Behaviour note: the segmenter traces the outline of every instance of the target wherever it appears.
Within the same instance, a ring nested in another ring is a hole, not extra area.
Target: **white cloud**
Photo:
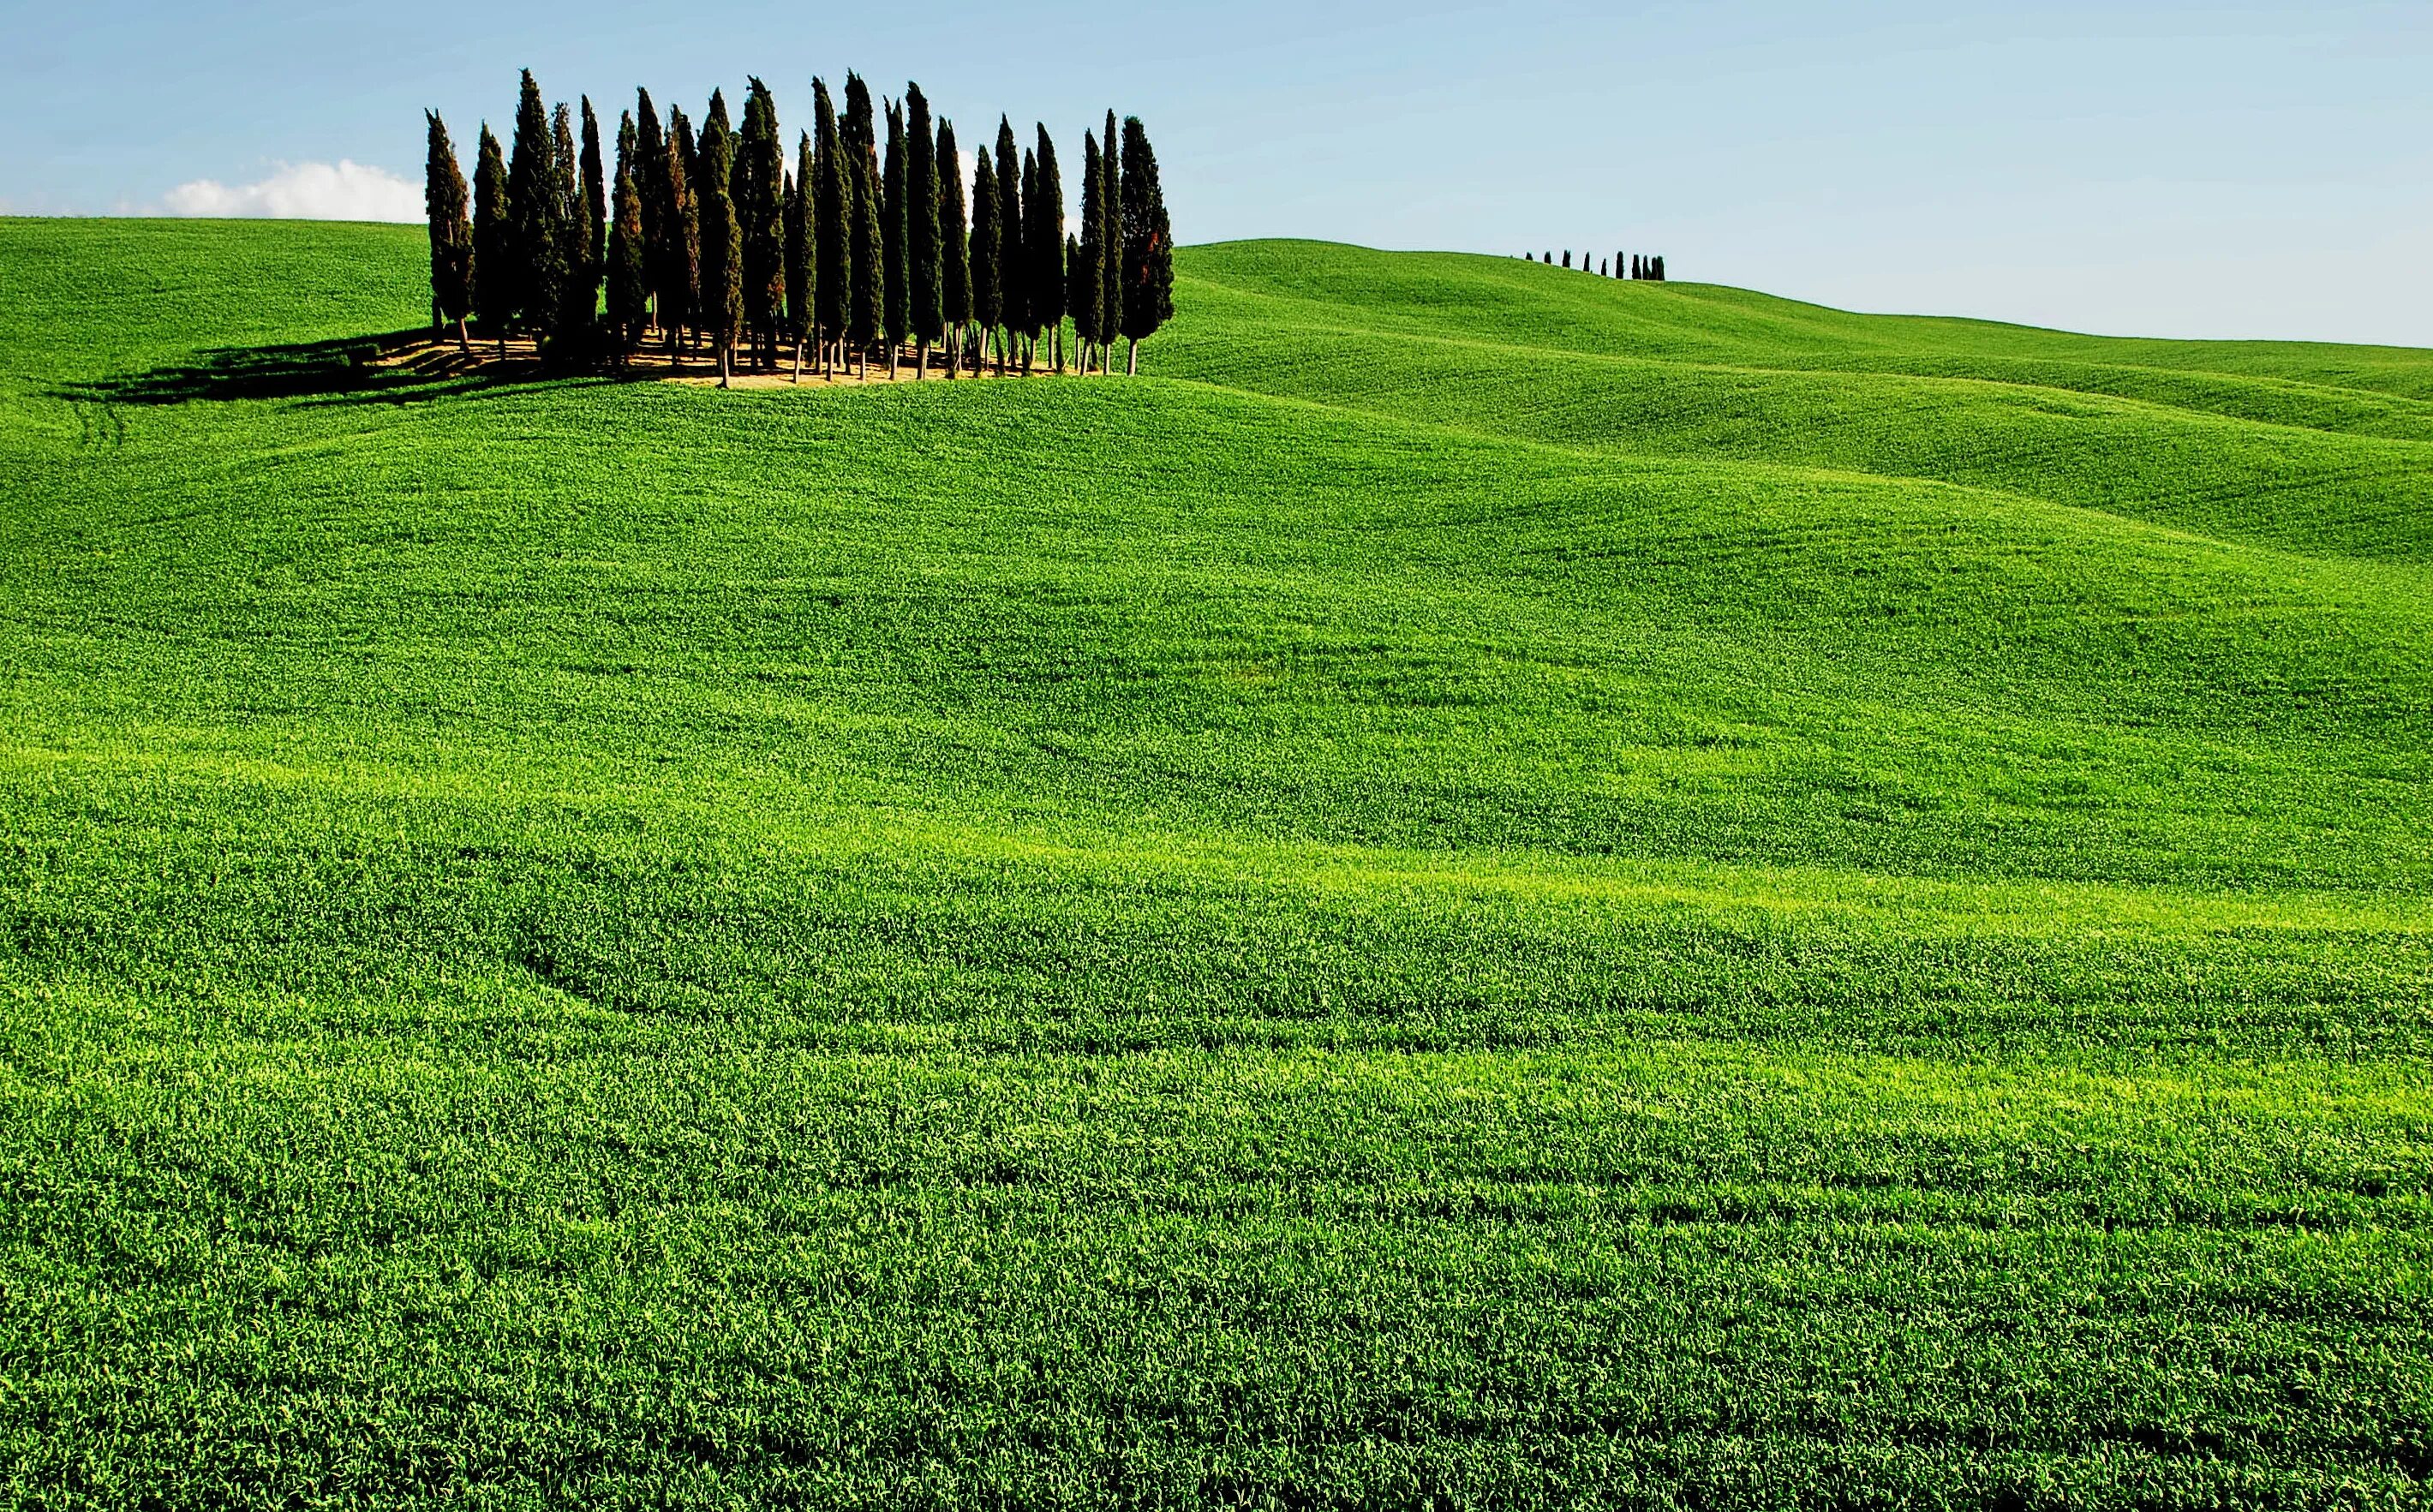
[[[417,222],[424,218],[423,188],[383,169],[342,160],[333,165],[326,162],[276,163],[274,173],[258,182],[231,187],[213,179],[198,179],[172,188],[162,201],[164,213],[180,216]]]

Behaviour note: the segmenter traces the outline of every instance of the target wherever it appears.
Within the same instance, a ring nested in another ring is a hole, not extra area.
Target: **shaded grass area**
[[[1295,244],[1189,251],[1182,323],[1148,349],[1155,379],[730,394],[598,382],[345,390],[349,345],[417,314],[418,229],[0,222],[28,305],[0,367],[0,1485],[22,1505],[309,1504],[2384,1506],[2422,1501],[2432,1429],[2427,761],[2433,695],[2418,483],[2419,353],[2135,343],[1836,314],[1734,292]]]

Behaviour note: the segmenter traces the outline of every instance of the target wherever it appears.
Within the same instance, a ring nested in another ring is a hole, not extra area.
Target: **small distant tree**
[[[695,325],[700,299],[700,205],[690,184],[695,150],[689,123],[681,109],[671,109],[664,163],[669,197],[664,209],[670,217],[668,262],[658,287],[659,314],[672,365],[680,365],[686,330]]]
[[[1172,234],[1155,157],[1140,119],[1129,116],[1124,123],[1122,167],[1123,251],[1126,283],[1123,332],[1128,339],[1128,374],[1137,375],[1139,344],[1153,335],[1172,314]]]
[[[1001,242],[998,220],[1000,200],[991,150],[984,145],[976,152],[969,259],[973,318],[981,330],[983,346],[1002,318]],[[975,354],[975,374],[979,358],[985,352]]]
[[[1101,298],[1100,370],[1103,375],[1112,371],[1112,347],[1122,327],[1125,299],[1124,248],[1117,123],[1112,109],[1106,114],[1100,140],[1100,202],[1103,221],[1100,229],[1102,294]]]
[[[627,365],[649,321],[649,295],[645,231],[642,213],[642,196],[629,160],[621,153],[612,204],[613,212],[606,254],[607,332],[612,352],[621,366]]]
[[[883,277],[882,327],[890,380],[896,377],[898,351],[909,335],[908,196],[905,118],[901,106],[892,101],[885,107],[886,137],[882,173],[880,230]]]
[[[530,70],[522,73],[508,173],[509,265],[515,278],[514,318],[519,329],[543,331],[553,322],[563,298],[567,280],[565,226],[566,196],[561,190],[548,112]]]
[[[742,229],[732,195],[734,136],[706,126],[701,145],[702,183],[699,191],[703,307],[698,317],[716,355],[722,388],[731,386],[735,345],[743,328],[744,309]]]
[[[812,198],[814,305],[824,377],[833,372],[832,348],[843,336],[852,283],[850,227],[851,197],[845,158],[832,99],[824,79],[814,79],[814,185]]]
[[[746,329],[750,331],[757,365],[774,370],[786,296],[785,170],[779,124],[773,94],[757,76],[749,80],[744,130],[738,143],[740,154],[735,172],[734,197],[742,233],[743,256],[742,280]]]
[[[1000,347],[1000,371],[1013,359],[1009,348],[1016,332],[1026,328],[1029,305],[1028,275],[1029,268],[1023,238],[1026,229],[1022,199],[1021,159],[1009,120],[1001,115],[996,155],[997,181],[998,273],[1000,314],[1006,340]]]
[[[480,130],[474,196],[472,292],[474,311],[487,336],[496,340],[502,356],[508,328],[513,324],[519,281],[513,263],[512,215],[508,194],[508,175],[500,142],[485,122]]]
[[[1610,262],[1601,263],[1597,274],[1601,278],[1608,277],[1610,272]]]
[[[467,325],[473,298],[474,238],[468,205],[468,191],[451,141],[440,115],[427,110],[426,207],[431,251],[431,280],[435,335],[448,322],[455,325],[461,349],[470,352]]]
[[[1618,250],[1614,255],[1610,265],[1613,278],[1622,279],[1626,276],[1625,253]]]
[[[957,376],[961,362],[966,328],[972,318],[971,267],[965,198],[960,168],[960,154],[951,122],[941,121],[935,160],[938,171],[941,317],[951,346],[947,369],[949,378]]]
[[[1659,282],[1666,281],[1665,259],[1660,253],[1654,258],[1654,270],[1653,275],[1654,280]]]
[[[1103,238],[1103,174],[1100,152],[1095,133],[1085,131],[1080,236],[1073,242],[1068,258],[1068,304],[1076,333],[1079,371],[1088,374],[1097,344],[1106,339],[1103,261],[1106,253]]]
[[[811,341],[816,323],[813,294],[815,270],[814,253],[813,188],[816,162],[810,134],[807,131],[800,133],[796,166],[787,184],[786,240],[786,300],[788,334],[793,345],[793,382],[800,382],[805,347]]]
[[[1026,244],[1031,260],[1029,325],[1032,331],[1048,332],[1052,343],[1054,372],[1064,372],[1063,324],[1067,305],[1065,209],[1060,171],[1052,140],[1043,123],[1037,125],[1035,194],[1027,196]]]
[[[905,108],[907,119],[903,210],[906,237],[908,327],[917,349],[916,377],[927,379],[930,347],[939,338],[943,299],[935,126],[925,95],[916,82],[909,83]]]

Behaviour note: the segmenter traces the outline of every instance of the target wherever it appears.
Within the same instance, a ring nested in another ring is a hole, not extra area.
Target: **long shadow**
[[[498,360],[478,348],[479,362],[451,346],[431,347],[427,328],[311,343],[208,349],[190,362],[76,383],[61,390],[61,396],[91,401],[156,405],[230,400],[299,399],[315,403],[406,403],[504,393],[547,382],[619,382],[623,375],[555,370],[531,358]]]

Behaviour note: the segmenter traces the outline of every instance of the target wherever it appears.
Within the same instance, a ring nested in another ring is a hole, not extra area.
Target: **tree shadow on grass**
[[[413,403],[444,399],[493,396],[549,383],[621,382],[623,375],[552,370],[529,356],[502,358],[480,345],[468,355],[451,343],[434,345],[426,328],[311,343],[207,349],[189,362],[73,384],[62,395],[82,400],[154,405],[236,400],[300,400],[314,404]]]

